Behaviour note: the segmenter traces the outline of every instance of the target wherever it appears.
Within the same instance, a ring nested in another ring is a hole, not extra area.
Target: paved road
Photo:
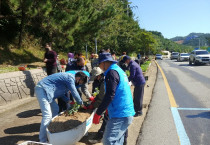
[[[168,95],[163,84],[163,81],[159,73],[152,102],[151,103],[151,108],[149,111],[148,116],[143,128],[142,133],[137,144],[145,145],[156,144],[179,144],[183,145],[187,144],[196,145],[206,145],[210,144],[210,84],[210,65],[196,66],[189,66],[187,62],[178,62],[174,60],[166,59],[158,62],[165,74],[175,99],[178,108],[171,108],[169,103],[167,97],[163,97]],[[152,141],[147,140],[149,131],[152,135],[148,137],[152,139]],[[177,139],[179,135],[179,142],[176,138],[174,132],[177,132]],[[164,115],[167,111],[168,115]],[[157,116],[158,113],[160,117],[154,117]],[[160,126],[154,125],[158,123]],[[166,105],[161,105],[162,102]],[[171,140],[174,143],[170,143]],[[169,108],[171,109],[169,112]]]

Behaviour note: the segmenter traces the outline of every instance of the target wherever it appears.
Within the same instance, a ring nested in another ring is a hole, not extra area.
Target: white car
[[[171,57],[170,59],[173,60],[173,59],[177,59],[179,54],[178,52],[172,52]]]
[[[160,54],[156,54],[155,59],[161,59],[162,61],[163,57],[161,54]]]
[[[195,64],[193,65],[205,64],[210,63],[210,55],[208,51],[204,50],[195,50],[191,52],[189,59],[189,64],[190,66],[193,62]]]
[[[187,53],[180,53],[178,56],[177,62],[178,61],[188,61],[189,59],[189,54]]]

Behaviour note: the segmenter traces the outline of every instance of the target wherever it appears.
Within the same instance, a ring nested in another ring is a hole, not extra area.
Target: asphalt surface
[[[165,86],[163,85],[163,81],[160,76],[159,72],[157,82],[155,89],[158,92],[155,92],[153,97],[147,118],[143,125],[142,134],[139,138],[139,144],[143,145],[158,144],[162,144],[169,145],[167,144],[196,145],[210,145],[210,98],[210,65],[194,66],[190,66],[188,62],[178,62],[174,60],[165,59],[163,60],[159,60],[157,61],[163,70],[165,74],[169,84],[178,107],[171,107],[167,97],[163,98],[163,97],[168,95],[166,91],[164,91]],[[162,101],[169,105],[168,106],[160,105]],[[153,135],[154,128],[158,128],[156,132]],[[155,125],[158,122],[159,125],[164,124],[162,127]],[[178,133],[177,134],[178,142],[177,140],[174,132]],[[155,117],[158,113],[160,118]],[[171,121],[171,115],[173,119],[175,121]],[[167,111],[168,115],[164,116]],[[170,127],[172,129],[167,129]]]
[[[158,73],[156,84],[154,89],[153,94],[152,100],[150,104],[148,113],[143,125],[140,136],[139,136],[138,140],[137,145],[178,145],[179,143],[178,137],[176,132],[176,128],[174,124],[173,117],[171,113],[170,107],[170,103],[168,97],[167,91],[161,74],[159,70]]]

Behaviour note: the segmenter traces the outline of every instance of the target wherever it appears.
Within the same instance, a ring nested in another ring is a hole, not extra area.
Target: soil
[[[65,131],[75,128],[87,120],[90,116],[92,112],[91,110],[81,110],[77,112],[72,115],[68,116],[67,116],[63,113],[61,114],[57,117],[50,123],[48,128],[51,133],[56,133]]]

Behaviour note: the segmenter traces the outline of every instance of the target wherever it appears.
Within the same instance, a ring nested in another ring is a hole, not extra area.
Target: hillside
[[[200,44],[200,47],[206,46],[210,46],[210,33],[191,33],[188,35],[183,37],[179,36],[169,39],[179,44],[181,44],[195,47],[199,47]]]

